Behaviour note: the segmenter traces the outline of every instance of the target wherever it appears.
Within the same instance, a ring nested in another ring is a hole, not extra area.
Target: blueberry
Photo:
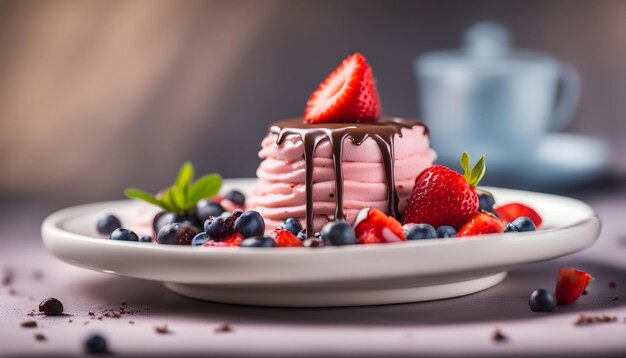
[[[531,310],[537,312],[549,312],[553,310],[557,304],[555,296],[552,292],[544,289],[537,289],[532,292],[529,298],[529,305]]]
[[[488,192],[483,191],[479,191],[477,194],[479,201],[479,211],[483,210],[489,212],[493,212],[493,207],[495,203],[495,200],[492,194]]]
[[[296,236],[302,241],[306,240],[307,238],[307,234],[306,229],[302,229],[302,230],[298,232]]]
[[[451,226],[447,225],[443,225],[436,229],[438,239],[439,238],[451,238],[456,236],[456,230]]]
[[[276,244],[274,239],[270,238],[272,237],[254,236],[256,237],[250,237],[242,241],[241,246],[242,247],[275,247]]]
[[[220,204],[214,201],[210,200],[200,200],[196,206],[196,216],[199,221],[203,223],[210,217],[216,217],[220,215],[226,211]]]
[[[312,238],[308,238],[303,241],[303,246],[306,247],[312,248],[323,247],[324,245],[324,241],[319,237],[310,237]]]
[[[228,192],[222,198],[227,199],[238,205],[243,206],[245,203],[245,199],[246,199],[244,194],[237,190],[232,190]]]
[[[403,227],[403,231],[405,236],[407,240],[417,240],[437,238],[438,236],[437,232],[432,225],[428,224],[405,224]]]
[[[265,230],[265,223],[263,218],[258,212],[254,211],[247,211],[237,218],[234,225],[235,231],[240,233],[246,238],[257,236],[262,236]]]
[[[192,239],[191,246],[201,246],[206,242],[209,240],[209,236],[204,232],[202,232],[198,234]]]
[[[337,246],[344,245],[352,245],[356,243],[356,235],[354,230],[351,225],[346,222],[341,220],[333,221],[326,224],[322,229],[321,233],[321,237],[326,245],[333,245]]]
[[[97,222],[97,232],[102,235],[109,235],[116,229],[122,227],[120,220],[115,216],[110,214],[100,218]]]
[[[141,242],[152,242],[152,236],[146,235],[144,236],[143,236],[138,240]]]
[[[509,223],[505,228],[504,232],[506,233],[511,232],[518,232],[518,230],[516,226],[511,223]]]
[[[168,224],[179,223],[184,222],[191,225],[196,227],[199,231],[202,230],[202,222],[198,221],[195,213],[182,214],[178,214],[164,211],[157,214],[153,220],[153,228],[155,235],[159,232],[162,227]]]
[[[297,219],[293,218],[287,218],[285,221],[278,226],[278,229],[283,230],[287,230],[293,234],[294,235],[298,235],[301,230],[303,229],[301,224]]]
[[[185,223],[175,223],[171,224],[168,224],[162,227],[159,231],[157,235],[157,243],[161,244],[172,245],[191,245],[193,238],[197,235],[198,231],[196,227]]]
[[[519,216],[521,217],[516,218],[511,224],[515,226],[519,232],[535,231],[536,227],[532,220],[530,218],[523,216]]]
[[[92,334],[86,339],[84,343],[84,347],[85,351],[89,354],[100,354],[107,353],[107,343],[104,337],[98,334]]]
[[[110,240],[129,241],[139,241],[139,239],[137,235],[133,232],[129,230],[122,228],[117,228],[119,229],[115,229],[110,235],[109,238]]]

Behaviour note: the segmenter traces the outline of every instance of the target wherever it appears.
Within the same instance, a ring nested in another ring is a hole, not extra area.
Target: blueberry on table
[[[202,233],[199,233],[192,239],[191,246],[201,246],[205,243],[210,239],[208,235],[204,232],[200,232]]]
[[[493,207],[495,203],[495,200],[492,194],[488,192],[482,191],[477,191],[477,195],[479,200],[479,211],[485,210],[484,211],[492,212],[493,214]]]
[[[456,236],[456,231],[452,226],[446,225],[444,225],[439,227],[436,231],[438,239],[439,238],[451,238]]]
[[[245,203],[245,195],[241,192],[237,190],[231,190],[224,195],[223,198],[231,201],[236,204],[242,207]]]
[[[521,216],[512,221],[511,224],[515,226],[519,232],[535,231],[536,227],[532,220],[528,217],[524,216]]]
[[[277,245],[276,244],[275,240],[270,237],[267,237],[257,236],[255,237],[250,237],[242,241],[241,246],[242,247],[274,247]]]
[[[518,232],[518,230],[516,226],[511,223],[509,223],[505,228],[504,232],[506,233],[513,232]]]
[[[242,234],[246,238],[257,236],[263,236],[265,229],[265,224],[264,220],[260,214],[255,211],[248,211],[241,214],[236,220],[234,224],[234,230]]]
[[[120,220],[114,215],[109,214],[97,220],[97,232],[102,235],[109,235],[116,229],[122,227]]]
[[[212,200],[200,200],[196,206],[196,216],[199,221],[203,223],[210,217],[216,217],[220,215],[226,211],[220,204]]]
[[[403,227],[403,232],[407,240],[416,240],[431,239],[439,237],[438,236],[437,232],[433,226],[429,224],[405,224]]]
[[[287,218],[284,222],[279,225],[278,228],[280,230],[286,230],[290,231],[293,235],[298,235],[300,231],[304,230],[303,229],[301,224],[297,219],[293,218]]]
[[[92,334],[85,340],[84,344],[84,348],[87,354],[100,354],[107,353],[107,343],[104,337],[98,334]]]
[[[351,225],[341,219],[336,221],[332,221],[326,224],[322,229],[321,233],[321,237],[326,245],[340,246],[347,245],[352,245],[356,243],[356,235],[354,230]]]
[[[127,241],[132,241],[136,242],[140,240],[139,239],[137,235],[133,232],[127,229],[123,228],[119,228],[115,230],[110,234],[109,238],[110,240]]]
[[[185,223],[174,223],[172,224],[168,224],[162,227],[159,231],[157,235],[157,243],[161,244],[172,245],[191,245],[193,238],[197,235],[198,231],[196,227]]]
[[[537,312],[548,312],[552,311],[555,307],[557,303],[555,295],[552,292],[545,289],[537,289],[532,292],[529,299],[529,305],[531,310]]]
[[[148,235],[146,235],[142,236],[139,240],[139,242],[143,242],[146,243],[150,242],[151,244],[152,240],[152,236]]]

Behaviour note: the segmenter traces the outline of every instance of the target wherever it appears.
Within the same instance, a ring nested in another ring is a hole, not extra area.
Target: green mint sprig
[[[484,156],[481,156],[479,160],[475,165],[470,172],[470,158],[468,152],[463,152],[460,160],[463,171],[463,175],[469,185],[473,188],[477,186],[480,181],[484,176],[486,171],[486,166]]]
[[[144,191],[133,188],[126,189],[124,192],[125,196],[132,199],[138,199],[162,208],[167,211],[175,213],[183,213],[188,212],[194,209],[198,201],[214,197],[219,191],[223,180],[219,174],[208,174],[193,182],[194,170],[193,165],[189,162],[185,162],[181,167],[178,172],[175,184],[163,191],[160,195],[154,196]]]

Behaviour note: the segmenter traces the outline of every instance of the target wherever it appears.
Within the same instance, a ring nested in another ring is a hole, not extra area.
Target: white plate
[[[61,260],[80,267],[125,276],[164,282],[166,287],[185,296],[219,302],[267,306],[352,306],[424,301],[465,295],[492,287],[504,279],[508,269],[521,264],[551,259],[576,252],[593,244],[599,235],[601,224],[591,208],[583,202],[560,196],[488,187],[500,203],[518,201],[534,206],[544,219],[544,230],[528,233],[486,235],[469,239],[440,239],[376,245],[357,245],[345,247],[252,249],[240,248],[213,248],[169,246],[145,243],[111,241],[98,236],[95,231],[96,220],[105,213],[114,213],[125,223],[131,222],[137,203],[130,201],[103,202],[64,209],[49,216],[42,224],[42,236],[47,249]],[[225,188],[237,187],[248,193],[254,183],[254,179],[226,180]]]

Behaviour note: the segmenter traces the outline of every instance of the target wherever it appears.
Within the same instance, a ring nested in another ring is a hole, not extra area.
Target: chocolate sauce
[[[336,206],[334,219],[345,219],[343,208],[343,201],[344,193],[342,163],[343,159],[343,143],[346,138],[350,138],[353,144],[360,145],[368,138],[372,138],[377,144],[382,154],[387,186],[388,207],[387,211],[389,215],[396,217],[398,209],[398,196],[395,188],[394,165],[394,135],[402,136],[401,130],[405,128],[409,129],[419,125],[424,127],[427,135],[429,130],[418,120],[403,120],[395,118],[385,118],[375,122],[353,123],[335,123],[313,124],[307,123],[302,117],[290,120],[275,122],[270,129],[270,133],[278,135],[276,143],[280,145],[288,135],[298,135],[304,143],[306,206],[306,224],[308,233],[314,232],[313,220],[314,216],[313,209],[313,157],[318,144],[325,139],[329,140],[332,148],[332,156],[335,175],[335,200]]]

